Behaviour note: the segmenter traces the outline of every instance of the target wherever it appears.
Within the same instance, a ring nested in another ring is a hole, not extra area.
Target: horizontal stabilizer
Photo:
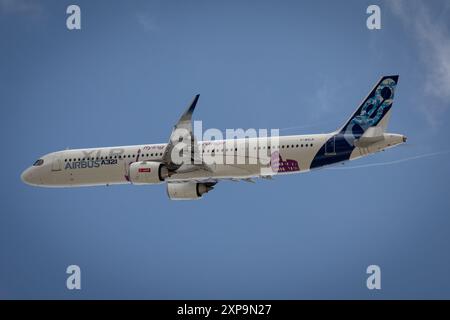
[[[361,148],[367,147],[372,144],[375,143],[384,139],[384,129],[381,127],[369,127],[360,138],[354,141],[354,145]]]

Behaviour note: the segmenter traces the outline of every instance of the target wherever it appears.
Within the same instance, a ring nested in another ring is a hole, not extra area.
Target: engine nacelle
[[[166,167],[162,164],[158,162],[140,161],[142,162],[135,162],[130,165],[129,170],[129,177],[130,181],[134,184],[157,184],[163,182],[168,176],[168,171]]]
[[[212,190],[215,183],[198,183],[193,181],[191,182],[173,182],[167,183],[167,194],[171,200],[193,200],[202,198],[202,195]]]

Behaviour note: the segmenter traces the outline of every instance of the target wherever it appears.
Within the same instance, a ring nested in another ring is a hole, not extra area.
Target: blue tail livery
[[[383,76],[380,80],[344,126],[340,129],[340,134],[343,134],[345,138],[350,145],[353,145],[354,140],[360,138],[368,128],[372,127],[381,126],[385,130],[389,116],[388,113],[392,106],[395,92],[399,77],[397,74],[393,76]],[[381,121],[385,118],[385,121]]]
[[[366,144],[375,142],[383,138],[390,116],[390,112],[393,102],[395,90],[399,79],[397,74],[392,76],[386,76],[382,77],[346,123],[340,129],[333,133],[321,149],[318,151],[311,164],[311,168],[315,168],[321,166],[349,160],[354,148],[360,146],[365,146]]]

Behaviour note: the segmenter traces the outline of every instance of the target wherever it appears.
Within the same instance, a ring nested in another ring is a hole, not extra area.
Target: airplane
[[[405,143],[407,139],[405,135],[386,132],[391,113],[391,109],[399,76],[395,75],[381,78],[345,124],[337,130],[330,133],[320,134],[279,136],[275,139],[264,137],[250,137],[205,141],[197,141],[193,133],[192,115],[199,99],[199,94],[195,97],[174,127],[168,143],[112,147],[66,150],[49,153],[41,157],[21,174],[22,181],[32,186],[53,187],[106,186],[120,184],[148,185],[166,183],[168,197],[173,200],[190,200],[199,199],[212,190],[220,180],[243,181],[253,182],[257,178],[272,179],[274,176],[306,172],[360,158]],[[253,161],[263,158],[267,161]],[[225,158],[233,161],[222,161]]]

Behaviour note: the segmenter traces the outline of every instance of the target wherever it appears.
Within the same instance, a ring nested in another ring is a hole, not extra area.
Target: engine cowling
[[[167,194],[171,200],[194,200],[202,198],[203,194],[204,194],[212,190],[215,183],[198,183],[193,181],[191,182],[175,182],[167,183]]]
[[[130,165],[129,170],[129,177],[130,181],[134,184],[157,184],[163,182],[168,176],[168,171],[166,167],[161,163],[157,162],[145,161],[135,162]]]

